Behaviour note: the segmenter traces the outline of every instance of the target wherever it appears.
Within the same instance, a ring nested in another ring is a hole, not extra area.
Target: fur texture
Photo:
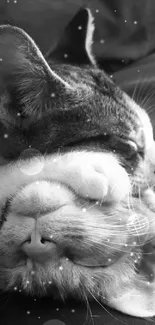
[[[143,317],[155,315],[155,284],[148,285],[145,275],[141,275],[140,268],[143,257],[143,248],[149,241],[154,239],[154,215],[155,201],[153,187],[155,180],[155,148],[151,123],[145,111],[117,87],[107,75],[97,67],[91,46],[93,33],[92,18],[89,10],[83,9],[78,13],[55,50],[44,58],[34,41],[21,29],[9,26],[0,26],[0,153],[1,159],[0,176],[0,285],[2,290],[22,289],[27,293],[40,295],[53,294],[56,290],[63,299],[70,294],[75,295],[85,300],[93,298],[98,299],[123,312],[133,315]],[[79,39],[79,48],[75,50],[75,40]],[[135,226],[138,219],[139,227]],[[78,52],[81,57],[78,62]]]

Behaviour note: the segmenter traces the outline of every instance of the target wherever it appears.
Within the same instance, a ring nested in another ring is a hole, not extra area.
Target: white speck
[[[141,256],[138,256],[138,259],[141,259]]]
[[[106,134],[108,133],[104,132],[104,136],[108,135]]]
[[[124,20],[125,23],[127,23],[127,20]]]
[[[105,41],[102,39],[100,41],[101,44],[104,44]]]
[[[120,221],[122,221],[122,218],[119,218]]]
[[[56,308],[56,311],[59,311],[59,308]]]
[[[90,119],[87,119],[87,122],[90,122]]]
[[[97,202],[94,204],[99,205],[99,201],[95,201]]]
[[[121,63],[124,63],[124,59],[120,60],[123,62]]]
[[[140,72],[139,68],[137,71],[138,72]]]
[[[51,97],[54,98],[56,96],[55,93],[51,93]]]
[[[22,114],[18,113],[17,112],[17,116],[20,116]]]
[[[51,281],[47,282],[50,284],[53,282]]]
[[[135,21],[134,20],[134,24],[137,24],[139,22]]]
[[[78,26],[78,30],[82,30],[82,26]]]
[[[117,150],[113,150],[114,154],[116,151]]]
[[[135,240],[133,243],[133,245],[136,245],[137,244]]]
[[[148,280],[147,284],[150,285],[151,284]]]
[[[17,0],[14,0],[15,5],[17,2]]]
[[[30,311],[27,311],[28,316],[30,313]]]
[[[35,273],[36,272],[32,270],[31,273],[31,275],[34,275]]]
[[[108,258],[108,262],[111,262],[113,260],[110,258]]]
[[[65,53],[64,56],[64,58],[68,58],[68,54]]]
[[[59,269],[60,270],[62,271],[63,270],[63,266],[60,266]]]
[[[83,208],[82,211],[85,212],[87,211],[86,208]]]
[[[19,292],[23,291],[21,290],[20,288]]]
[[[66,258],[66,261],[69,261],[69,258]]]
[[[125,247],[129,246],[127,245],[129,244],[125,244]]]
[[[4,134],[4,138],[8,138],[8,134]]]
[[[11,2],[9,1],[11,0],[7,0],[7,3]]]
[[[40,316],[38,316],[38,319],[40,319]]]
[[[133,256],[135,254],[132,252],[131,251],[130,256]]]
[[[115,12],[117,12],[116,8],[114,11]]]
[[[29,149],[30,148],[33,146],[29,145]]]
[[[135,263],[137,263],[137,260],[134,260]]]
[[[110,78],[113,78],[113,75],[110,75]]]
[[[75,313],[75,309],[72,309],[71,312],[74,313]]]
[[[60,188],[60,185],[57,185],[57,188]]]
[[[53,235],[48,236],[51,238],[53,238]]]
[[[17,287],[14,287],[14,291],[17,291]]]
[[[31,282],[28,280],[27,279],[26,284],[29,284]]]
[[[100,12],[99,11],[99,9],[96,9],[96,13]]]
[[[56,162],[57,160],[58,159],[53,159],[53,162]]]
[[[94,279],[93,275],[91,278],[94,280]]]
[[[110,239],[107,239],[108,242],[110,242]]]
[[[0,57],[0,61],[3,61],[2,57],[1,59]]]
[[[36,301],[36,298],[33,300]]]

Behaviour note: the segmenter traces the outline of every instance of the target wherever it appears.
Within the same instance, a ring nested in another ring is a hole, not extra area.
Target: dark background
[[[115,78],[117,83],[140,103],[143,103],[145,109],[149,111],[153,124],[155,125],[154,99],[155,67],[155,0],[94,0],[90,1],[78,0],[0,0],[0,24],[11,24],[21,27],[31,35],[44,54],[51,48],[55,46],[63,33],[64,29],[82,5],[90,8],[95,18],[96,31],[95,32],[93,49],[99,65]],[[124,315],[105,306],[102,306],[95,302],[90,304],[91,308],[91,313],[84,304],[71,300],[64,304],[53,300],[49,298],[44,299],[23,297],[21,293],[16,294],[4,294],[0,296],[0,325],[7,325],[17,324],[28,325],[84,325],[102,325],[129,324],[141,325],[155,323],[155,321],[144,320]]]

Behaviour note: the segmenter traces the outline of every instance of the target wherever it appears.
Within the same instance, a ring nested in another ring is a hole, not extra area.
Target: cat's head
[[[94,27],[92,16],[89,10],[85,9],[79,12],[66,30],[65,34],[60,42],[54,50],[44,57],[33,40],[21,29],[9,26],[0,26],[0,154],[1,158],[0,175],[0,279],[3,283],[3,289],[20,285],[28,292],[47,292],[51,284],[57,285],[62,295],[66,291],[82,293],[100,287],[101,277],[108,286],[102,284],[102,290],[108,287],[115,277],[117,283],[117,277],[123,268],[133,269],[133,262],[124,260],[117,268],[110,267],[104,268],[98,266],[109,256],[107,252],[115,256],[116,251],[122,251],[121,246],[124,242],[112,228],[114,221],[111,216],[128,214],[129,208],[123,206],[115,209],[115,213],[108,207],[96,205],[84,218],[80,205],[81,201],[71,189],[61,183],[57,190],[58,183],[53,182],[46,170],[46,165],[53,161],[53,154],[57,155],[61,153],[85,150],[91,152],[111,152],[126,170],[133,186],[133,191],[154,184],[154,144],[152,128],[148,115],[130,98],[120,90],[106,74],[98,68],[92,50],[92,43]],[[46,266],[36,262],[35,277],[32,271],[32,263],[22,251],[22,246],[36,226],[49,240],[50,232],[59,242],[59,252],[54,248]],[[36,159],[36,155],[40,157],[43,164],[42,170],[30,175],[25,171],[25,167],[19,168],[19,161],[24,164],[27,158]],[[79,261],[83,257],[90,259],[95,263],[94,268],[77,266],[68,260],[74,260],[74,254]],[[66,208],[61,213],[53,211],[51,206],[54,199],[69,202]],[[112,248],[108,242],[103,244],[106,226],[112,239]],[[88,208],[93,207],[88,198],[82,204]],[[126,278],[122,275],[127,281],[134,272],[127,272]],[[41,187],[37,188],[37,180],[42,181]],[[35,203],[34,192],[40,198]],[[40,205],[44,208],[40,216]],[[31,212],[35,206],[35,217]],[[104,212],[106,220],[102,217]],[[36,211],[38,205],[38,214]]]

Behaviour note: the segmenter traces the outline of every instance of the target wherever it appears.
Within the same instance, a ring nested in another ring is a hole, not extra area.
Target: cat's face
[[[90,13],[85,9],[76,18],[72,26],[76,36],[71,35],[72,39],[72,47],[68,48],[65,42],[60,44],[47,60],[42,55],[37,47],[29,36],[19,29],[6,26],[0,27],[0,156],[2,157],[0,171],[0,286],[4,289],[21,287],[27,292],[43,294],[51,290],[53,284],[57,286],[62,296],[65,292],[76,292],[81,295],[93,288],[99,288],[103,277],[106,284],[102,284],[102,291],[109,289],[113,292],[113,287],[108,285],[115,277],[116,283],[120,272],[127,267],[131,271],[134,264],[133,259],[122,259],[115,269],[115,262],[131,250],[135,238],[135,234],[130,233],[127,228],[127,222],[130,212],[127,202],[119,203],[115,207],[90,201],[89,195],[85,198],[81,198],[73,189],[68,180],[64,176],[66,166],[62,159],[61,172],[57,180],[60,155],[75,151],[89,151],[93,161],[93,155],[97,152],[111,154],[117,159],[113,166],[113,171],[120,164],[131,182],[133,193],[137,194],[141,190],[154,184],[155,151],[152,128],[149,118],[145,112],[115,85],[112,81],[104,72],[97,68],[94,58],[91,53],[92,27]],[[51,246],[51,252],[48,256],[35,251],[35,255],[28,258],[23,248],[24,243],[28,244],[32,233],[36,244],[35,229]],[[35,156],[39,154],[39,167],[35,165],[35,170],[31,171],[25,165],[35,161]],[[74,48],[76,39],[81,40],[78,49]],[[128,272],[125,278],[129,279],[133,272]],[[139,247],[135,247],[135,254],[140,252]],[[80,59],[80,66],[78,62],[78,51]],[[26,160],[29,156],[32,161]],[[120,179],[121,184],[125,179]]]

